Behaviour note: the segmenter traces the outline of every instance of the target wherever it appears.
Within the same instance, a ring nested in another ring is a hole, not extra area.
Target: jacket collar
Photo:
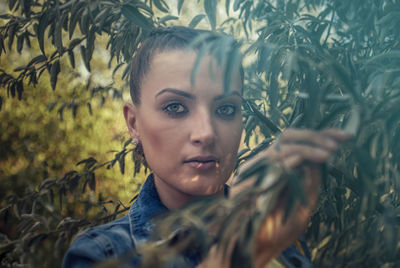
[[[162,204],[155,187],[154,179],[153,174],[150,174],[146,180],[136,200],[130,209],[129,216],[130,231],[134,242],[139,244],[141,240],[147,240],[151,234],[153,227],[151,220],[154,216],[164,213],[168,212],[168,208]]]
[[[136,200],[130,209],[129,214],[129,222],[131,235],[133,240],[136,244],[140,243],[149,239],[153,229],[153,225],[151,219],[160,214],[165,213],[169,211],[167,207],[162,203],[157,192],[155,185],[154,178],[153,174],[150,174],[147,178]],[[224,193],[226,197],[229,191],[229,187],[225,183],[224,188]]]

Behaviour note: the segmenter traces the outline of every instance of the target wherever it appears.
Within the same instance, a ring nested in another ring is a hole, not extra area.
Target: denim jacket
[[[152,225],[151,219],[156,216],[169,211],[161,202],[155,187],[153,175],[151,174],[143,185],[142,189],[127,215],[109,223],[91,228],[76,238],[64,256],[63,267],[67,268],[72,267],[77,268],[90,267],[97,263],[110,258],[115,258],[123,256],[132,251],[138,245],[145,242],[151,237]],[[299,248],[293,245],[284,251],[280,257],[287,267],[313,267],[310,258],[308,250],[304,242],[301,241],[301,247],[305,254],[305,256],[300,253]],[[189,256],[187,259],[189,263],[189,267],[194,267],[201,261],[195,256]],[[132,260],[133,265],[138,265],[140,260]]]

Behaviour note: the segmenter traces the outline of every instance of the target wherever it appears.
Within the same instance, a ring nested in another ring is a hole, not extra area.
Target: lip
[[[189,166],[197,170],[207,171],[218,167],[219,163],[218,158],[212,155],[198,155],[200,156],[191,157],[183,161],[184,164]]]

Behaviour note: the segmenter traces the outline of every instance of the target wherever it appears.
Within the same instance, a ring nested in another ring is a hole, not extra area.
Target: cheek
[[[232,125],[233,126],[229,126],[222,128],[221,129],[220,140],[221,144],[226,156],[226,161],[231,163],[235,163],[238,149],[240,143],[242,132],[242,125],[241,121],[238,121],[238,122]]]
[[[166,153],[171,152],[176,143],[179,143],[180,133],[175,126],[166,123],[165,120],[159,119],[157,117],[153,117],[152,120],[142,120],[140,127],[140,135],[144,151],[146,158],[151,157],[157,157],[158,154],[161,158],[162,153]]]
[[[242,133],[243,131],[243,127],[241,119],[241,117],[240,117],[227,132],[226,135],[230,136],[229,137],[229,142],[233,144],[232,146],[238,147],[240,142]]]

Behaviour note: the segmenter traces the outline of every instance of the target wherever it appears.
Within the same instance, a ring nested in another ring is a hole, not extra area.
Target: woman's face
[[[241,83],[239,69],[232,83],[232,89],[230,93],[224,94],[223,73],[209,56],[202,59],[193,87],[190,80],[192,70],[197,54],[192,51],[188,52],[176,50],[170,50],[154,54],[149,70],[142,82],[140,104],[135,106],[129,104],[124,106],[124,114],[132,137],[138,138],[142,145],[146,160],[154,174],[156,187],[162,201],[167,207],[172,208],[182,205],[195,196],[222,193],[224,184],[230,176],[234,167],[242,131],[241,100]]]

